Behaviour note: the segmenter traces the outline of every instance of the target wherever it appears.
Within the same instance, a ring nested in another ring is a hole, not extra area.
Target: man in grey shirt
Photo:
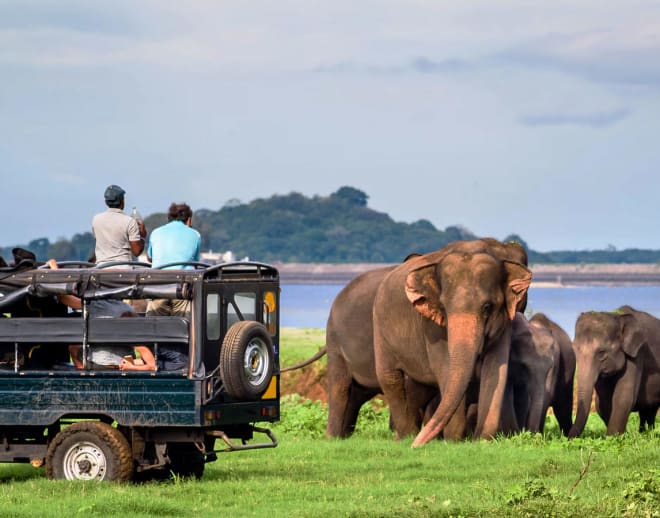
[[[104,195],[107,210],[94,216],[92,223],[92,231],[96,240],[95,253],[95,259],[97,264],[119,261],[131,261],[133,256],[139,256],[143,251],[147,232],[143,221],[139,222],[123,212],[125,204],[125,191],[117,185],[111,185],[106,188]]]

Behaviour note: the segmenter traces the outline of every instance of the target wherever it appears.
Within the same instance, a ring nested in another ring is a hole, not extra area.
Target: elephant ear
[[[443,313],[439,301],[441,289],[435,275],[436,263],[423,262],[423,264],[410,271],[406,277],[405,288],[406,295],[416,310],[424,316],[430,319],[440,326],[445,326]]]
[[[621,338],[622,348],[626,355],[635,358],[642,346],[646,344],[646,337],[637,319],[633,314],[625,313],[620,315],[619,320],[621,332]]]
[[[532,273],[527,267],[522,264],[512,261],[505,260],[503,262],[507,277],[505,292],[505,297],[507,310],[510,320],[514,319],[516,314],[516,310],[520,301],[524,298],[531,283]]]

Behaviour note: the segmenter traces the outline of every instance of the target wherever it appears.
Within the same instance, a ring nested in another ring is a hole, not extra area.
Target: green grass
[[[79,483],[46,480],[42,471],[26,465],[0,465],[0,516],[37,516],[208,517],[229,516],[305,517],[530,516],[604,516],[660,516],[660,422],[655,432],[638,434],[636,416],[632,418],[627,434],[618,437],[604,437],[605,428],[597,416],[591,415],[584,438],[570,440],[560,437],[554,418],[548,416],[545,435],[524,434],[496,440],[452,443],[435,440],[420,449],[411,449],[411,439],[395,442],[388,428],[388,413],[378,401],[364,407],[354,436],[345,440],[329,440],[324,437],[327,408],[293,395],[283,398],[281,422],[272,427],[281,443],[277,448],[219,455],[219,461],[209,464],[202,481],[176,479],[139,484]]]
[[[387,428],[387,413],[377,406],[369,405],[354,437],[344,440],[323,439],[325,409],[321,404],[306,403],[290,395],[283,404],[283,421],[274,428],[281,444],[275,449],[221,455],[218,461],[209,465],[202,481],[176,479],[140,484],[82,483],[45,480],[43,472],[25,465],[0,465],[0,515],[5,516],[51,516],[74,515],[135,517],[140,516],[267,516],[275,517],[350,516],[657,516],[660,509],[660,433],[640,434],[631,430],[625,436],[604,438],[598,417],[591,417],[586,438],[569,441],[560,437],[551,417],[546,435],[524,435],[487,441],[450,443],[437,440],[420,449],[412,449],[410,440],[395,442]]]
[[[281,328],[280,362],[282,366],[285,367],[295,364],[312,356],[321,348],[325,345],[325,330],[316,328]]]

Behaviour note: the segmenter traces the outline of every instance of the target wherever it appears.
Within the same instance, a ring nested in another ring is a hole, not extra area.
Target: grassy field
[[[310,357],[318,351],[325,343],[325,330],[313,328],[282,328],[281,332],[282,336],[281,353],[280,351],[282,367],[292,365]]]
[[[418,450],[410,448],[411,440],[394,442],[389,431],[387,412],[378,403],[364,407],[355,436],[346,440],[324,439],[326,407],[290,394],[283,400],[281,421],[273,428],[281,443],[277,448],[220,455],[218,461],[208,465],[202,481],[176,479],[138,484],[78,483],[46,480],[42,471],[23,465],[0,465],[0,516],[166,516],[179,517],[256,516],[281,517],[352,516],[357,517],[458,516],[660,516],[660,430],[642,435],[636,432],[637,420],[633,418],[625,436],[604,438],[604,427],[597,416],[591,416],[584,438],[569,441],[559,435],[554,419],[549,416],[545,435],[526,434],[497,440],[453,443],[435,441]],[[323,342],[322,330],[284,330],[282,348],[284,366],[313,354]]]

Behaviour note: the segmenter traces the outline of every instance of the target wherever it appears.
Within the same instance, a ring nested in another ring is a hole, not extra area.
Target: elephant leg
[[[367,401],[376,395],[377,391],[363,387],[354,382],[343,357],[339,356],[328,357],[328,420],[325,434],[329,437],[337,437],[341,438],[348,437],[354,431],[360,408]]]
[[[639,426],[639,433],[643,432],[646,430],[653,430],[655,425],[656,416],[658,411],[658,405],[653,407],[647,407],[643,409],[639,410],[639,417],[640,421]]]
[[[400,439],[408,436],[417,434],[419,431],[419,414],[420,408],[413,408],[408,403],[406,393],[406,382],[404,373],[396,368],[391,370],[380,370],[378,375],[385,399],[387,400],[390,410],[391,425],[394,429],[396,439]]]
[[[472,403],[468,405],[466,413],[466,436],[474,435],[476,428],[478,407],[477,403]]]
[[[359,413],[363,405],[377,395],[380,392],[362,386],[355,382],[353,382],[349,390],[348,404],[345,413],[344,423],[348,431],[348,435],[350,435],[354,432]]]
[[[417,426],[420,427],[432,414],[439,401],[439,393],[437,388],[419,383],[406,376],[405,387],[406,406],[412,410],[416,409],[417,417]]]
[[[638,393],[639,385],[635,380],[630,372],[636,369],[630,367],[629,363],[625,373],[619,380],[614,388],[611,403],[610,416],[607,425],[607,435],[620,434],[625,432],[629,416],[633,409],[636,397]]]
[[[573,393],[573,386],[568,387],[562,383],[562,384],[558,386],[551,404],[552,408],[559,425],[562,433],[567,436],[572,425]]]
[[[595,400],[594,402],[596,411],[606,425],[609,423],[612,410],[613,385],[611,380],[605,379],[606,380],[599,379],[595,385]]]
[[[427,402],[424,408],[424,413],[423,413],[421,426],[425,425],[429,421],[436,410],[440,402],[440,394],[438,390],[433,398]]]

